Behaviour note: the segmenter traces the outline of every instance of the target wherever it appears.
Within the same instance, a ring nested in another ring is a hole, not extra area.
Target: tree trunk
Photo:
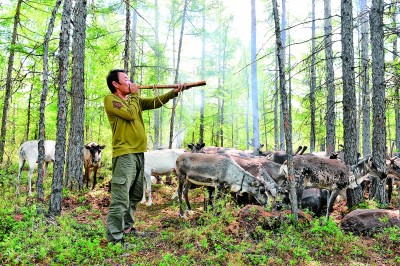
[[[295,220],[298,220],[298,202],[296,190],[296,181],[294,176],[293,167],[293,162],[292,135],[292,130],[291,119],[289,115],[287,106],[288,104],[287,100],[287,96],[285,86],[285,67],[284,63],[282,59],[282,55],[283,51],[280,33],[279,20],[279,16],[277,6],[277,0],[272,0],[273,8],[273,13],[275,24],[276,43],[278,58],[279,73],[280,85],[280,92],[281,96],[282,108],[284,116],[284,123],[286,146],[286,152],[288,155],[287,161],[288,169],[288,176],[290,191],[291,209],[294,216]]]
[[[184,4],[184,8],[182,16],[182,20],[180,36],[177,58],[176,67],[175,78],[174,82],[178,84],[179,79],[179,75],[180,57],[181,53],[184,30],[186,14],[187,12],[188,0],[185,0]],[[171,114],[170,129],[169,147],[171,150],[174,137],[174,129],[175,111],[177,103],[177,101],[175,97],[173,100],[173,105]]]
[[[274,103],[274,136],[275,150],[280,149],[279,130],[279,125],[278,120],[280,116],[277,114],[279,114],[278,110],[280,110],[279,105],[279,88],[278,83],[279,85],[279,81],[278,68],[279,70],[278,61],[278,54],[276,54],[276,58],[275,63],[276,61],[275,67],[276,71],[275,72],[275,84]]]
[[[395,81],[396,85],[394,91],[395,89],[395,141],[397,150],[400,150],[400,96],[399,89],[400,75],[397,70],[394,73]],[[396,29],[397,23],[397,17],[399,10],[398,4],[398,0],[392,0],[392,27]],[[397,47],[398,43],[398,39],[399,33],[397,32],[394,39],[393,40],[393,48],[392,52],[393,56],[393,62],[395,62],[399,59]],[[399,196],[400,198],[400,194],[399,192]],[[400,205],[400,200],[399,203]]]
[[[68,67],[70,36],[69,32],[70,30],[72,0],[64,0],[61,27],[59,51],[60,51],[59,60],[59,75],[58,80],[59,84],[58,89],[58,108],[57,123],[56,144],[54,169],[50,199],[49,214],[53,216],[59,215],[61,213],[62,201],[62,194],[65,157],[66,128],[67,120],[67,94],[68,72]]]
[[[315,0],[312,0],[312,13],[311,15],[312,19],[312,23],[311,30],[312,28],[311,45],[311,73],[310,96],[310,111],[311,119],[310,124],[311,122],[310,135],[310,153],[314,152],[315,148],[316,139],[315,126],[315,116],[316,110],[315,101],[316,79],[316,61],[315,38]]]
[[[0,164],[3,163],[3,158],[4,154],[5,144],[7,128],[7,123],[9,107],[10,97],[11,99],[12,81],[12,73],[14,61],[14,53],[15,55],[14,46],[16,45],[18,24],[20,20],[20,11],[22,0],[18,0],[17,4],[16,11],[14,18],[12,38],[10,46],[10,52],[8,60],[7,74],[6,81],[4,101],[2,117],[2,121],[0,141]]]
[[[154,8],[155,16],[155,54],[157,62],[157,67],[156,65],[157,73],[157,82],[158,84],[161,78],[161,57],[160,53],[159,34],[159,15],[158,0],[155,0]],[[160,109],[156,109],[153,111],[154,127],[154,142],[153,149],[155,150],[159,149],[159,135],[160,131],[159,122],[159,115]],[[154,92],[157,97],[159,95],[159,91],[157,88]]]
[[[354,59],[353,36],[353,18],[352,11],[353,9],[351,0],[341,0],[341,15],[342,45],[342,65],[343,87],[343,117],[344,139],[344,160],[347,165],[355,165],[357,162],[357,141],[356,114],[357,116],[356,107],[355,78],[354,75]],[[348,199],[347,203],[353,205],[353,206],[361,202],[356,201],[363,198],[361,194],[361,187],[357,187],[351,193],[348,189],[347,193]]]
[[[24,140],[25,141],[29,140],[30,127],[31,123],[31,110],[32,98],[32,94],[34,87],[32,82],[31,87],[29,93],[28,103],[27,114],[27,119],[26,130]]]
[[[75,6],[74,23],[72,50],[72,66],[72,85],[71,92],[72,98],[70,127],[68,144],[65,185],[71,189],[77,189],[81,190],[83,187],[83,175],[82,171],[83,165],[84,129],[85,114],[84,111],[85,100],[84,75],[84,68],[85,48],[86,30],[87,0],[80,1],[77,1]]]
[[[130,8],[131,10],[130,4],[130,0],[124,0],[125,4],[126,15],[125,34],[124,56],[123,58],[124,64],[124,68],[125,72],[128,72],[129,68],[129,64],[130,58],[129,54],[130,48],[129,50],[130,40],[129,42],[131,28],[130,23]]]
[[[354,60],[353,37],[353,18],[352,11],[353,9],[351,0],[341,0],[341,9],[342,49],[343,94],[343,117],[344,139],[344,159],[347,165],[355,165],[357,162],[357,149],[356,108],[355,79],[354,74]]]
[[[370,143],[371,134],[370,133],[370,101],[369,68],[368,59],[369,61],[368,45],[369,41],[368,30],[368,12],[366,2],[366,0],[360,0],[361,20],[361,66],[360,73],[362,93],[362,106],[361,104],[362,112],[362,146],[363,156],[371,154]]]
[[[250,131],[249,127],[250,123],[250,90],[251,90],[249,82],[250,82],[250,78],[247,71],[246,72],[246,84],[247,89],[246,108],[246,149],[249,149],[250,137]]]
[[[38,167],[37,190],[37,196],[39,200],[44,201],[44,195],[43,186],[42,182],[44,173],[43,172],[43,164],[45,153],[44,142],[46,138],[45,131],[45,113],[46,103],[48,91],[48,82],[49,84],[48,75],[48,66],[49,56],[48,58],[49,43],[54,27],[55,20],[57,13],[62,1],[61,0],[57,0],[53,9],[49,23],[44,40],[43,47],[43,85],[41,95],[40,107],[39,130],[38,153]]]
[[[335,139],[336,135],[335,128],[335,94],[334,73],[333,62],[332,39],[332,34],[331,11],[331,0],[324,0],[325,12],[324,28],[325,40],[325,47],[326,69],[326,81],[328,94],[327,98],[326,123],[326,152],[328,156],[335,151]]]
[[[206,55],[205,54],[206,32],[205,21],[206,23],[205,8],[205,0],[203,0],[202,3],[203,10],[202,11],[202,37],[201,35],[202,41],[202,45],[201,66],[201,75],[203,81],[205,78],[205,59]],[[199,143],[204,143],[204,114],[205,94],[205,90],[201,88],[200,93],[200,116]]]
[[[137,18],[137,14],[135,9],[134,8],[132,16],[132,20],[131,33],[130,31],[131,36],[130,41],[131,39],[130,50],[130,77],[132,81],[135,81],[135,64],[136,44],[136,34]],[[135,8],[136,0],[133,0],[133,4]]]
[[[259,113],[258,102],[258,87],[257,72],[257,68],[256,33],[256,11],[255,0],[251,0],[251,58],[251,62],[252,98],[252,116],[253,132],[252,145],[255,150],[259,150],[260,146],[259,127],[259,118],[258,111]]]
[[[374,100],[372,103],[373,109],[373,124],[372,151],[373,161],[379,170],[386,173],[386,113],[385,96],[384,63],[384,42],[383,19],[384,4],[383,0],[377,0],[372,2],[372,6],[370,16],[371,44],[372,56],[372,90],[373,94],[372,96]],[[385,189],[386,179],[376,181],[376,187],[375,200],[380,203],[386,204],[386,196]]]

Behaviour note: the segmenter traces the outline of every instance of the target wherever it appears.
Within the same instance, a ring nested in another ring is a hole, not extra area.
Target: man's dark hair
[[[127,73],[122,69],[115,69],[110,71],[106,79],[107,80],[107,84],[112,94],[116,92],[116,89],[112,83],[113,81],[117,81],[115,82],[119,83],[119,78],[118,73],[120,72]]]

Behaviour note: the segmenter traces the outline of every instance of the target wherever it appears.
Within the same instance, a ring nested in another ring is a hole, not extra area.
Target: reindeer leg
[[[87,168],[86,183],[86,184],[87,189],[89,185],[90,173],[90,167]]]
[[[184,183],[183,176],[178,176],[179,183],[177,192],[178,196],[180,210],[180,214],[179,212],[180,217],[185,218],[186,218],[186,217],[183,210],[182,205],[182,196]]]
[[[146,205],[149,206],[153,205],[152,204],[151,188],[152,189],[151,175],[147,176],[146,178],[148,193],[148,201]]]
[[[210,208],[213,208],[213,200],[215,189],[214,187],[207,187],[208,194],[209,198],[208,196],[208,203],[207,203],[205,198],[204,200],[204,210],[206,213],[208,205],[212,207]]]
[[[17,178],[16,193],[18,196],[19,192],[19,188],[21,180],[21,175],[25,161],[26,160],[20,159],[19,162],[19,173]]]
[[[331,212],[333,211],[333,207],[335,200],[338,195],[340,191],[335,189],[335,190],[332,191],[328,190],[328,198],[327,207],[326,220],[328,220]]]
[[[95,165],[94,168],[93,173],[94,171],[93,180],[92,190],[94,190],[95,186],[97,183],[96,176],[98,168],[98,165]]]
[[[195,214],[194,213],[191,209],[190,202],[189,204],[188,192],[190,187],[190,183],[186,182],[183,190],[183,195],[185,199],[185,201],[187,205],[188,214],[191,215]]]
[[[28,193],[30,197],[32,195],[31,188],[31,179],[35,166],[35,164],[31,164],[33,165],[30,165],[30,169],[28,175],[28,181],[29,191]]]
[[[172,178],[169,172],[168,174],[167,172],[166,177],[166,185],[172,185]]]
[[[387,193],[388,197],[388,203],[391,203],[392,196],[393,186],[393,179],[391,176],[387,178],[387,183],[388,189]]]
[[[143,205],[146,201],[146,188],[147,180],[148,178],[146,174],[145,175],[145,182],[143,182],[143,196],[141,202]]]

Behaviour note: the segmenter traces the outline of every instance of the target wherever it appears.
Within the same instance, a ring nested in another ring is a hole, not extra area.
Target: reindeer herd
[[[25,141],[20,147],[18,151],[19,161],[19,173],[17,179],[16,193],[19,194],[19,189],[21,181],[21,175],[25,162],[28,162],[29,166],[28,181],[28,193],[31,197],[32,193],[31,186],[31,180],[32,174],[35,168],[38,161],[38,140]],[[101,157],[101,153],[105,146],[106,145],[100,145],[95,142],[90,142],[84,146],[83,156],[84,168],[85,169],[83,179],[83,183],[86,183],[86,187],[89,187],[90,175],[90,171],[93,167],[93,178],[92,189],[94,189],[96,182],[96,176],[98,168],[100,165]],[[45,140],[44,143],[45,152],[44,161],[43,182],[46,175],[49,163],[55,161],[55,157],[56,143],[54,140]]]
[[[186,204],[188,214],[192,213],[188,195],[190,189],[200,187],[206,187],[209,193],[208,204],[212,205],[214,199],[229,193],[238,204],[252,204],[267,205],[273,208],[280,208],[283,204],[288,208],[290,203],[289,190],[288,171],[286,163],[287,155],[284,151],[265,152],[257,151],[243,151],[230,148],[215,147],[192,143],[188,145],[190,150],[178,149],[166,149],[145,152],[145,178],[142,203],[148,206],[152,205],[151,189],[152,177],[167,175],[167,183],[171,184],[171,174],[175,173],[178,183],[178,188],[173,197],[178,196],[181,217],[186,217],[183,207],[183,198]],[[400,186],[400,159],[392,156],[392,152],[388,155],[386,172],[381,171],[372,163],[371,156],[360,157],[357,164],[350,166],[345,164],[343,160],[343,152],[339,151],[328,156],[324,153],[304,153],[307,147],[300,147],[293,155],[293,167],[299,206],[303,209],[307,208],[318,216],[326,213],[327,218],[332,211],[334,203],[338,195],[343,193],[347,188],[353,188],[361,184],[365,188],[374,179],[388,179],[388,198],[390,203],[393,184]],[[92,190],[96,185],[96,173],[100,164],[101,152],[105,147],[93,142],[84,146],[84,184],[89,188],[90,171],[93,167],[93,177]],[[31,176],[36,164],[38,155],[38,141],[29,141],[22,144],[19,150],[19,170],[17,192],[24,163],[28,160],[29,168],[28,181],[29,193],[31,195]],[[49,162],[54,161],[55,141],[45,141],[45,164],[46,170]]]

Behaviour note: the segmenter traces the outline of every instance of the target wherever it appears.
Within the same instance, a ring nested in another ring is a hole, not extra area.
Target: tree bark
[[[48,75],[48,66],[49,56],[48,58],[49,43],[54,27],[54,25],[58,9],[60,7],[62,0],[57,0],[53,9],[52,12],[49,23],[44,40],[43,47],[43,85],[41,95],[40,107],[39,130],[38,153],[38,167],[37,190],[37,196],[40,201],[44,200],[43,182],[42,182],[44,173],[43,172],[43,164],[45,153],[44,142],[46,139],[45,131],[46,133],[45,122],[45,113],[46,103],[48,91],[48,82],[49,84]]]
[[[275,67],[276,71],[275,72],[275,79],[274,77],[275,83],[274,103],[274,144],[276,150],[280,149],[279,129],[279,125],[278,120],[280,118],[278,109],[279,110],[280,110],[279,105],[279,88],[278,84],[279,84],[279,75],[278,68],[279,70],[278,61],[278,54],[276,54]]]
[[[259,150],[260,146],[259,127],[259,118],[258,111],[259,113],[258,102],[258,91],[257,68],[257,63],[256,52],[257,54],[256,47],[256,11],[255,0],[251,0],[251,76],[252,84],[251,82],[252,90],[252,118],[253,132],[252,145],[255,150]]]
[[[76,1],[74,17],[74,25],[72,49],[72,86],[71,91],[72,97],[71,114],[69,138],[67,155],[66,172],[65,185],[71,189],[77,189],[81,190],[83,187],[83,175],[82,171],[83,165],[84,129],[84,124],[85,118],[84,107],[85,103],[84,72],[86,28],[87,4],[87,0]]]
[[[201,75],[203,81],[205,78],[205,57],[206,57],[205,53],[206,33],[206,29],[205,24],[206,20],[205,11],[205,0],[203,0],[202,3],[203,10],[202,11],[202,37],[201,35],[202,41],[202,45],[201,66]],[[201,88],[200,93],[200,116],[199,143],[204,143],[204,114],[205,94],[205,90]]]
[[[69,53],[70,35],[70,29],[72,0],[64,0],[61,27],[59,51],[60,51],[59,60],[59,73],[58,80],[59,84],[58,89],[58,107],[57,122],[56,145],[54,169],[50,199],[49,213],[52,217],[61,214],[62,200],[62,194],[65,157],[66,128],[67,120],[67,93]]]
[[[15,56],[14,46],[16,45],[17,37],[18,26],[20,19],[20,12],[22,0],[18,0],[16,10],[14,17],[13,27],[12,38],[10,46],[10,55],[9,53],[7,72],[6,81],[4,101],[2,117],[2,121],[0,141],[0,164],[3,163],[3,158],[4,154],[5,144],[7,128],[7,123],[9,107],[10,97],[11,99],[12,81],[12,73],[14,62],[14,54]]]
[[[397,85],[394,90],[395,90],[395,142],[397,150],[400,150],[400,97],[399,86]],[[398,0],[392,0],[392,27],[396,29],[397,23],[397,17],[399,10],[398,4]],[[397,47],[398,43],[398,39],[399,33],[397,32],[394,39],[393,40],[393,48],[392,52],[393,56],[393,62],[395,62],[399,59]],[[396,71],[394,72],[395,82],[397,84],[399,84],[400,80],[400,74]],[[399,192],[399,196],[400,198],[400,194]]]
[[[376,0],[372,2],[372,6],[370,16],[371,43],[372,59],[372,96],[374,100],[372,103],[373,109],[373,123],[372,146],[372,151],[373,161],[377,167],[377,168],[386,173],[386,114],[385,91],[384,68],[384,43],[383,20],[384,3],[383,0]],[[386,204],[386,195],[385,191],[386,179],[377,180],[376,185],[376,191],[374,200],[382,204]]]
[[[279,74],[280,86],[280,90],[282,109],[284,116],[284,125],[286,145],[286,151],[287,155],[288,177],[290,190],[291,210],[294,217],[297,222],[298,218],[298,202],[296,190],[296,181],[294,175],[293,166],[293,162],[292,135],[292,130],[291,119],[288,112],[288,108],[287,95],[285,87],[285,66],[282,57],[283,50],[282,47],[282,43],[280,34],[279,17],[277,5],[277,0],[272,0],[273,8],[273,13],[275,25],[276,44],[278,57]]]
[[[28,103],[27,114],[27,121],[25,134],[24,141],[30,140],[29,139],[30,128],[31,122],[31,110],[32,98],[32,94],[34,87],[32,82],[31,87],[29,93]]]
[[[355,84],[354,67],[353,29],[353,16],[352,14],[353,8],[351,0],[341,0],[341,17],[342,45],[342,65],[343,87],[343,117],[344,139],[344,160],[347,165],[355,165],[357,162],[357,131],[356,124],[357,120]],[[352,191],[349,188],[346,192],[348,197],[347,203],[353,206],[361,202],[356,201],[363,198],[361,194],[361,189],[359,186]]]
[[[135,81],[135,65],[136,45],[136,35],[137,19],[137,15],[136,10],[133,10],[132,16],[132,20],[131,33],[130,31],[131,36],[130,41],[131,39],[130,50],[130,77],[132,81]],[[133,0],[133,4],[135,8],[136,5],[136,1],[138,0]]]
[[[315,39],[315,0],[312,0],[312,8],[311,17],[312,23],[311,30],[312,28],[311,45],[311,73],[310,96],[310,114],[311,118],[310,125],[311,123],[310,132],[310,153],[314,152],[316,140],[315,125],[316,124],[315,119],[316,108],[315,103],[316,78],[316,68],[315,64],[316,60]]]
[[[368,12],[366,4],[366,0],[360,0],[361,20],[361,25],[360,23],[361,31],[361,66],[360,73],[362,93],[362,106],[361,104],[362,112],[362,146],[363,156],[371,154],[371,145],[370,140],[371,136],[370,131],[371,126],[370,125],[370,107],[371,103],[370,96],[369,73],[369,66],[368,62],[369,58],[368,47],[369,40],[368,27]]]
[[[356,117],[356,97],[355,88],[354,65],[353,31],[353,18],[352,11],[353,9],[351,0],[341,0],[341,9],[342,49],[342,53],[343,99],[343,110],[344,146],[344,159],[347,165],[355,165],[357,162],[357,140]]]
[[[335,128],[335,118],[336,120],[335,111],[335,94],[334,73],[333,62],[332,39],[332,34],[331,11],[331,0],[324,0],[325,12],[324,28],[325,40],[325,47],[326,69],[326,82],[328,94],[327,99],[326,122],[326,152],[328,156],[335,151],[335,139],[336,135]]]
[[[160,52],[159,33],[159,15],[158,0],[155,0],[154,6],[155,26],[155,54],[157,62],[157,67],[156,65],[157,73],[157,83],[160,82],[161,76],[161,56]],[[156,108],[153,112],[154,126],[154,142],[153,149],[155,150],[159,149],[159,141],[160,125],[160,121],[159,116],[160,110]],[[155,90],[154,92],[157,97],[159,94],[159,90]]]
[[[124,0],[125,4],[125,12],[126,10],[125,19],[125,35],[124,54],[123,60],[124,62],[124,68],[125,72],[128,72],[129,70],[129,64],[130,58],[129,54],[130,48],[129,49],[130,41],[130,31],[131,33],[130,12],[131,7],[130,4],[130,0]]]

